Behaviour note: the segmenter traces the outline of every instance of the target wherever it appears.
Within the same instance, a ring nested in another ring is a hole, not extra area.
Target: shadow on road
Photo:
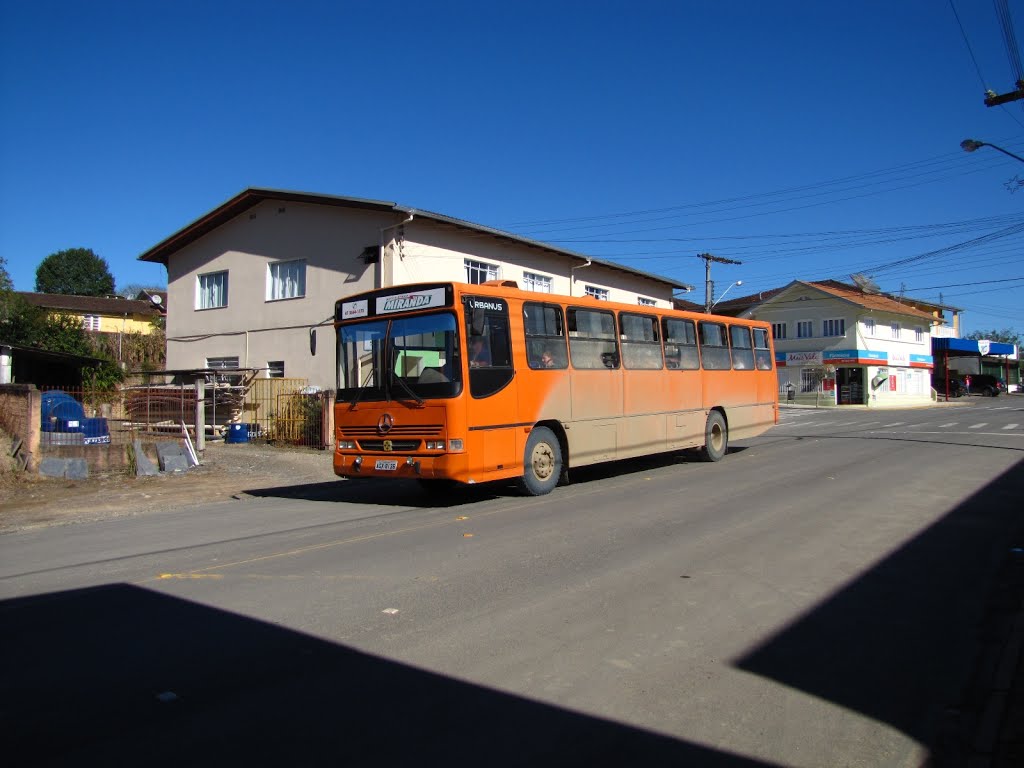
[[[763,763],[459,681],[366,654],[287,629],[125,584],[0,602],[0,644],[6,668],[0,682],[5,762],[10,765],[356,765],[591,766],[598,765],[759,766]]]
[[[427,491],[415,480],[381,478],[364,478],[249,489],[244,492],[248,496],[263,498],[280,498],[298,500],[354,503],[359,504],[424,508],[451,507],[493,499],[522,495],[514,482],[502,481],[472,485],[460,485],[441,491]],[[703,463],[695,452],[676,452],[586,466],[571,470],[571,484],[579,485],[632,474],[652,471],[678,465]],[[742,453],[747,448],[740,446],[729,447],[729,455]]]
[[[1024,462],[1020,462],[812,611],[734,662],[739,668],[806,692],[888,724],[928,745],[947,737],[948,723],[940,731],[929,704],[949,705],[951,711],[972,697],[970,687],[977,676],[977,663],[985,657],[987,633],[1011,620],[1020,606],[1020,597],[1006,605],[992,605],[994,578],[1015,548],[1024,544],[1024,529],[1020,512],[1024,489]],[[952,727],[969,732],[971,725],[966,718]]]

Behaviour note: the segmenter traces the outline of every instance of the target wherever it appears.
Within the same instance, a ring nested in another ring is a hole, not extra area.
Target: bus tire
[[[546,427],[535,427],[530,433],[525,447],[523,474],[519,482],[520,487],[527,495],[538,496],[550,493],[558,484],[562,474],[563,461],[560,443],[554,433]]]
[[[724,458],[728,450],[728,430],[725,420],[719,411],[713,409],[708,416],[705,431],[705,444],[701,451],[702,458],[709,462],[716,462]]]

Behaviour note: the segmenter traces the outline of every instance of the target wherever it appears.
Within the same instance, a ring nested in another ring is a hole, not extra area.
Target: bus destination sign
[[[376,300],[376,314],[384,314],[446,306],[445,289],[441,288],[430,289],[379,297]]]

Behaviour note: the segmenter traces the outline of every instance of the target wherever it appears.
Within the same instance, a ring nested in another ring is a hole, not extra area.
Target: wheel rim
[[[724,431],[719,423],[712,424],[709,443],[711,444],[712,450],[716,453],[720,453],[724,447]]]
[[[553,474],[555,470],[555,464],[554,453],[550,445],[544,442],[541,442],[534,446],[531,457],[531,463],[534,475],[538,479],[542,481],[548,480]]]

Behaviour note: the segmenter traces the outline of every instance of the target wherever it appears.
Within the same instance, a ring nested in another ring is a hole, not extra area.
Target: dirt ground
[[[331,452],[273,447],[256,443],[234,444],[208,442],[199,466],[182,473],[163,474],[153,477],[135,477],[122,472],[95,474],[83,481],[43,478],[31,472],[16,472],[10,462],[0,465],[0,534],[42,527],[141,514],[203,503],[232,500],[254,489],[338,481],[331,468]]]

